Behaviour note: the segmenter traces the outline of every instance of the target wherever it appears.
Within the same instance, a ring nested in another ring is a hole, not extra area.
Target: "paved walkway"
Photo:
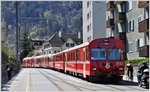
[[[134,66],[133,78],[133,82],[137,82],[138,84],[137,75],[137,66]],[[125,75],[123,76],[123,80],[127,80],[128,81],[127,75]],[[126,74],[126,70],[125,73]]]
[[[91,91],[127,91],[140,91],[138,92],[144,91],[148,91],[148,89],[145,89],[138,86],[136,82],[136,76],[133,81],[133,82],[126,81],[122,81],[117,84],[106,84],[96,83],[88,82],[79,78],[74,77],[67,74],[61,73],[60,72],[48,69],[34,68],[24,68],[26,69],[22,69],[18,75],[16,76],[6,84],[3,85],[2,91],[19,92],[25,92],[23,91],[29,92],[29,91],[33,92],[37,91],[39,92],[50,91],[54,92],[55,91],[86,91],[84,92]],[[124,76],[123,79],[126,80],[126,76]]]

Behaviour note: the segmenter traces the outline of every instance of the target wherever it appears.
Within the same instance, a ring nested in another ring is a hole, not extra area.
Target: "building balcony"
[[[149,19],[150,18],[146,19],[138,23],[139,27],[139,32],[144,32],[148,31],[149,27]]]
[[[124,1],[114,1],[114,4],[120,4],[126,2]]]
[[[145,8],[149,6],[149,1],[138,1],[138,7],[141,8]]]
[[[139,50],[139,56],[142,57],[149,57],[149,45],[145,45],[147,46],[140,47]]]
[[[107,28],[111,28],[114,27],[114,19],[108,19],[106,22],[106,26]]]
[[[113,10],[114,8],[114,1],[109,1],[106,5],[106,10],[109,11]]]
[[[118,23],[126,21],[125,20],[125,13],[123,12],[119,12],[116,16],[116,22]]]

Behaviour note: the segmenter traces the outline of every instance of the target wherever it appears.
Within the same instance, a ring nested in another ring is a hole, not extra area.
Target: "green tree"
[[[48,23],[51,18],[51,11],[47,10],[44,12],[44,17],[47,21],[47,25]]]
[[[31,40],[30,39],[30,34],[29,29],[26,25],[23,29],[22,27],[21,33],[22,31],[20,41],[21,52],[20,57],[21,60],[29,54],[29,51],[30,53],[33,49],[34,51]]]

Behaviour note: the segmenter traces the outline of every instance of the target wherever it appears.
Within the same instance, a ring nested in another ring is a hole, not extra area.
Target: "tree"
[[[44,13],[44,17],[47,21],[47,25],[51,17],[51,12],[48,10],[47,9]]]
[[[21,31],[22,33],[21,34],[20,43],[21,51],[20,58],[21,60],[29,54],[29,51],[30,53],[33,49],[33,47],[30,39],[30,35],[29,28],[25,25],[24,29],[23,27]]]

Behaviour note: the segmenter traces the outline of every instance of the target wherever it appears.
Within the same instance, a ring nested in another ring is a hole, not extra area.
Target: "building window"
[[[44,47],[44,49],[50,47],[50,45],[49,44],[45,44]]]
[[[87,32],[89,32],[90,28],[88,24],[87,28]]]
[[[128,47],[128,52],[133,52],[133,43],[131,42],[129,42]]]
[[[112,10],[110,13],[110,16],[108,16],[108,19],[114,19],[114,12]]]
[[[132,0],[127,2],[129,2],[129,9],[130,11],[133,7],[132,4]]]
[[[55,53],[57,53],[56,49],[54,52]]]
[[[134,20],[132,20],[131,23],[131,31],[134,31]]]
[[[139,48],[139,39],[137,39],[136,42],[136,48],[135,46],[137,52]]]
[[[69,47],[69,43],[66,43],[66,47]]]
[[[87,16],[87,20],[88,20],[90,15],[89,14],[88,12]]]
[[[138,23],[142,21],[142,15],[141,15],[139,16],[138,17]]]
[[[87,4],[87,9],[89,7],[90,3],[90,1],[88,1]]]
[[[144,9],[144,19],[148,19],[149,17],[149,11],[146,9]]]
[[[127,4],[123,3],[121,5],[121,12],[126,12],[126,5]]]
[[[130,20],[132,21],[129,21],[128,26],[129,30],[128,28],[128,32],[134,31],[134,20]]]
[[[71,47],[74,47],[74,43],[71,43]]]
[[[51,54],[51,51],[49,51],[49,54]]]
[[[139,41],[139,47],[145,46],[144,45],[144,38],[140,38]]]
[[[90,40],[88,36],[87,39],[88,43]]]

